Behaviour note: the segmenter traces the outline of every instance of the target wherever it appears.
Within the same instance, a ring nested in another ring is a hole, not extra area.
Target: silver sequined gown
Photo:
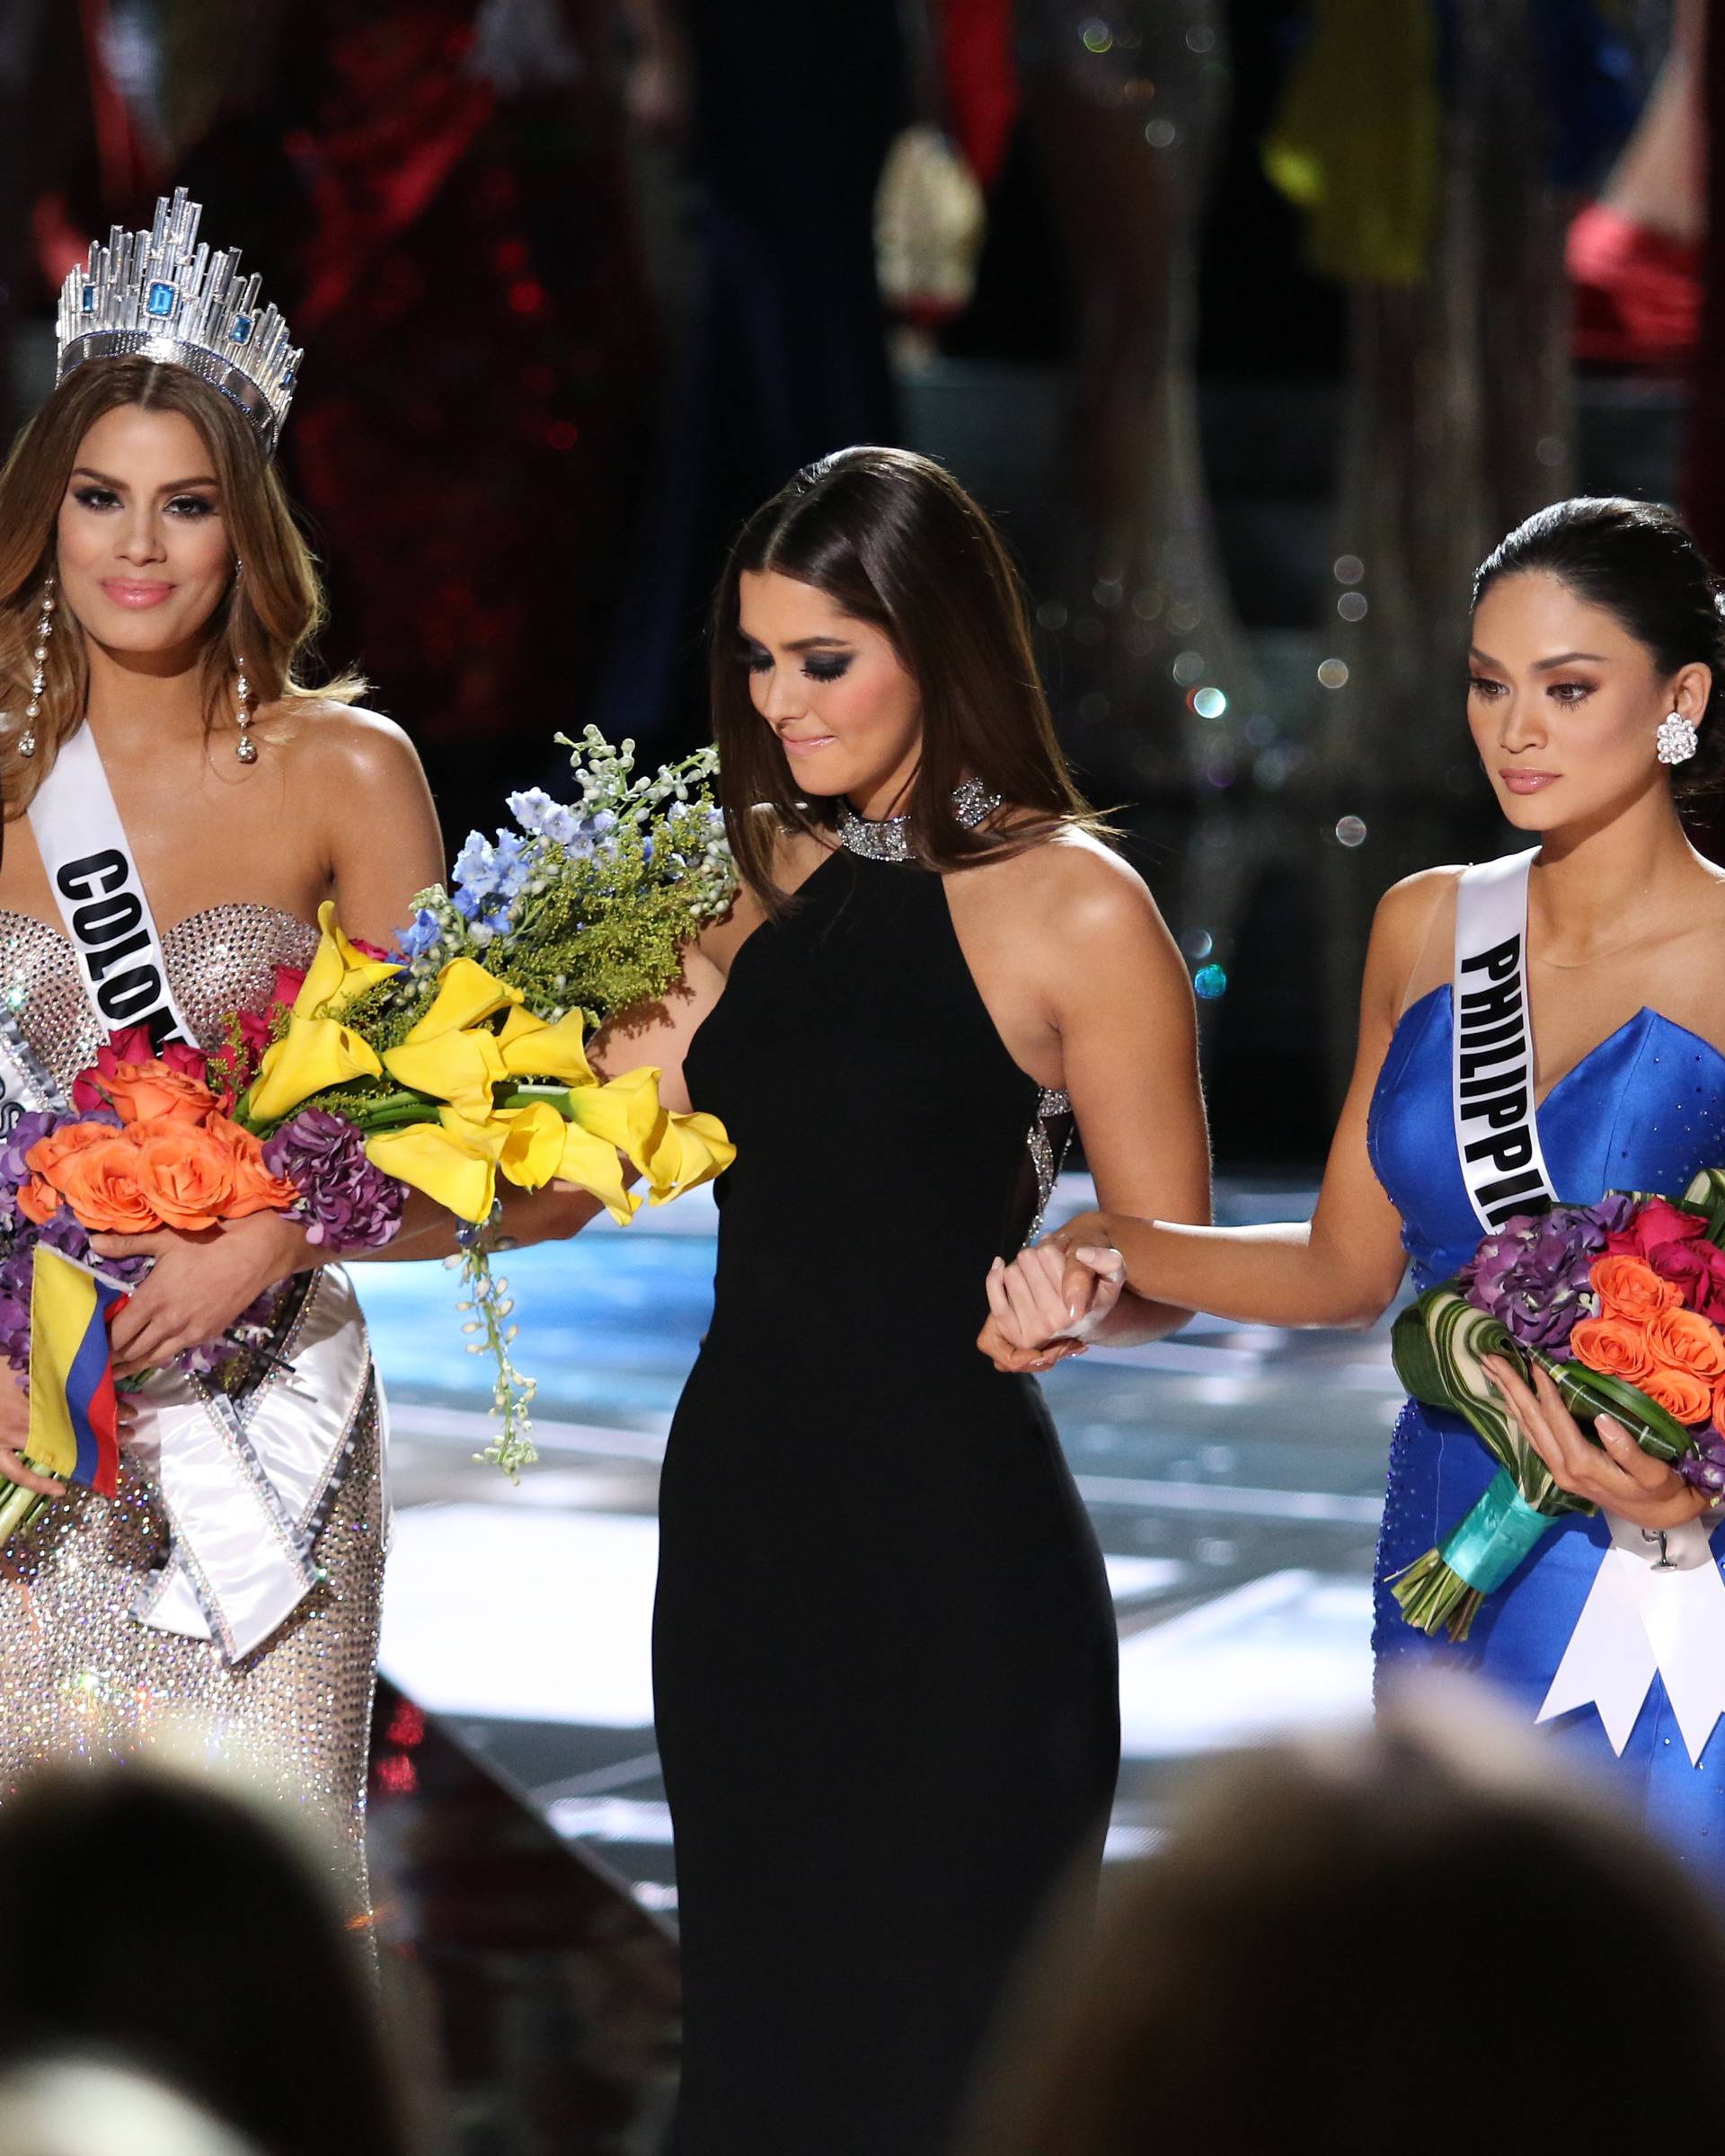
[[[165,1752],[178,1759],[216,1763],[248,1783],[306,1811],[327,1847],[336,1891],[356,1912],[365,1907],[364,1790],[383,1576],[385,1514],[379,1397],[371,1379],[342,1480],[314,1549],[325,1577],[270,1641],[242,1662],[225,1667],[212,1645],[147,1628],[129,1613],[141,1577],[162,1560],[167,1538],[151,1483],[124,1461],[116,1501],[77,1489],[0,1551],[0,1803],[37,1763],[70,1755],[98,1760]],[[169,972],[186,1021],[206,1044],[217,1038],[223,1013],[267,1001],[277,965],[305,965],[315,946],[316,932],[289,915],[253,905],[209,908],[183,921],[163,939]],[[0,988],[36,1050],[66,1091],[101,1042],[69,944],[58,931],[31,917],[0,910]]]

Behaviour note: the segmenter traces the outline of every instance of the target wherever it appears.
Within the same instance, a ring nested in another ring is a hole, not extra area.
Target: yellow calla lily
[[[508,1076],[495,1036],[482,1027],[470,1029],[443,1031],[432,1038],[421,1038],[418,1027],[404,1044],[384,1054],[383,1066],[398,1083],[450,1105],[473,1122],[484,1124],[491,1114],[494,1087]]]
[[[279,1123],[305,1100],[322,1090],[363,1076],[381,1076],[382,1066],[376,1053],[361,1037],[333,1018],[295,1015],[285,1036],[267,1048],[246,1104],[248,1116],[255,1124]]]
[[[668,1112],[643,1168],[649,1178],[650,1201],[655,1206],[668,1202],[687,1190],[712,1180],[730,1166],[738,1152],[720,1119],[700,1111],[690,1113]]]
[[[296,1018],[333,1017],[351,1001],[402,969],[395,961],[368,959],[356,950],[339,926],[333,903],[326,899],[318,909],[321,941],[293,1007]]]
[[[598,1084],[570,1090],[571,1120],[624,1153],[640,1173],[648,1172],[648,1155],[666,1112],[660,1105],[658,1088],[660,1074],[657,1067],[644,1066]]]
[[[521,992],[504,983],[471,959],[461,957],[451,961],[439,973],[438,993],[429,1007],[406,1037],[407,1044],[417,1045],[449,1032],[456,1032],[477,1026],[482,1021],[509,1006],[521,1003]]]
[[[504,1175],[519,1186],[530,1189],[541,1188],[557,1175],[565,1148],[566,1123],[557,1109],[543,1100],[518,1109],[500,1111],[492,1121],[507,1128],[498,1163]]]
[[[379,1170],[426,1193],[438,1204],[470,1223],[482,1223],[490,1217],[494,1199],[498,1159],[509,1134],[500,1123],[482,1126],[445,1109],[438,1121],[418,1124],[404,1129],[376,1133],[366,1140],[366,1157]]]
[[[641,1204],[641,1197],[625,1188],[623,1179],[623,1162],[615,1144],[572,1122],[563,1125],[563,1151],[556,1170],[556,1180],[584,1189],[601,1200],[617,1224],[627,1225]]]
[[[551,1079],[571,1088],[595,1086],[598,1082],[585,1053],[587,1014],[578,1010],[569,1012],[553,1024],[548,1024],[521,1008],[511,1010],[497,1038],[507,1070],[517,1076]]]

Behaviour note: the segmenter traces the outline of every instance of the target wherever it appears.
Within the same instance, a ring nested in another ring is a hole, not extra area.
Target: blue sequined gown
[[[1538,1712],[1610,1540],[1603,1518],[1570,1516],[1549,1530],[1508,1582],[1486,1602],[1464,1646],[1427,1638],[1406,1623],[1385,1583],[1450,1533],[1486,1487],[1495,1465],[1465,1421],[1409,1402],[1394,1432],[1375,1582],[1374,1645],[1380,1678],[1420,1660],[1473,1669]],[[1555,1189],[1565,1202],[1590,1203],[1610,1188],[1679,1193],[1699,1168],[1725,1163],[1725,1056],[1686,1029],[1645,1008],[1564,1075],[1538,1110],[1542,1144]],[[1375,1171],[1401,1215],[1418,1291],[1456,1272],[1482,1236],[1461,1179],[1451,1120],[1452,993],[1445,983],[1408,1009],[1394,1033],[1372,1101],[1368,1142]],[[1701,1877],[1725,1894],[1725,1718],[1716,1726],[1699,1766],[1693,1765],[1658,1677],[1619,1760],[1592,1705],[1546,1725],[1590,1765],[1604,1772],[1627,1800]],[[1725,1530],[1713,1546],[1725,1558]]]

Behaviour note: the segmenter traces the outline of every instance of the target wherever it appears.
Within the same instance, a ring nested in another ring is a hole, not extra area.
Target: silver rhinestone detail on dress
[[[263,1005],[272,991],[276,966],[305,966],[317,947],[317,930],[282,910],[242,903],[206,909],[178,923],[163,936],[164,953],[180,1007],[193,1033],[201,1040],[215,1041],[226,1011]],[[66,1092],[80,1072],[93,1063],[103,1038],[84,994],[70,944],[59,930],[32,916],[0,909],[0,1002],[17,1015],[30,1046]]]
[[[1044,1088],[1039,1093],[1035,1118],[1027,1135],[1027,1145],[1036,1175],[1038,1199],[1035,1214],[1023,1240],[1026,1247],[1039,1235],[1060,1165],[1049,1124],[1074,1112],[1070,1096],[1063,1091]],[[1064,1141],[1059,1151],[1062,1157],[1066,1150]]]
[[[874,861],[901,862],[912,859],[908,815],[873,822],[861,817],[846,806],[842,808],[837,830],[841,845],[856,855]],[[1001,797],[992,792],[981,780],[971,777],[954,790],[951,799],[960,823],[973,829],[1001,806]]]
[[[168,1549],[160,1499],[139,1459],[123,1455],[115,1500],[76,1489],[0,1553],[0,1666],[6,1673],[4,1713],[0,1715],[0,1806],[10,1799],[40,1763],[71,1754],[93,1759],[160,1754],[220,1762],[252,1788],[292,1806],[321,1828],[333,1888],[356,1918],[367,1910],[363,1803],[385,1542],[380,1405],[374,1379],[354,1424],[338,1480],[322,1495],[313,1553],[322,1579],[278,1634],[245,1661],[225,1666],[210,1644],[148,1628],[132,1615],[134,1602]],[[164,935],[164,953],[183,1016],[201,1040],[215,1040],[224,1011],[265,1003],[278,967],[308,963],[317,932],[290,914],[257,905],[227,905],[190,915]],[[69,942],[52,925],[0,910],[0,1002],[15,1012],[23,1038],[64,1089],[93,1058],[99,1038]],[[289,1347],[305,1298],[288,1297],[271,1345]]]

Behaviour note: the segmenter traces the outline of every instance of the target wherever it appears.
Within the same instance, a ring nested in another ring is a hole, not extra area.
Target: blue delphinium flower
[[[525,888],[533,872],[534,863],[530,849],[519,835],[512,832],[500,832],[492,853],[496,892],[504,898],[515,897]]]
[[[474,831],[470,834],[452,866],[452,879],[457,894],[465,889],[481,901],[496,888],[497,866],[493,848],[480,832]]]
[[[402,957],[411,963],[436,947],[442,936],[441,927],[435,915],[428,909],[421,907],[417,913],[413,923],[396,937],[396,948]]]

